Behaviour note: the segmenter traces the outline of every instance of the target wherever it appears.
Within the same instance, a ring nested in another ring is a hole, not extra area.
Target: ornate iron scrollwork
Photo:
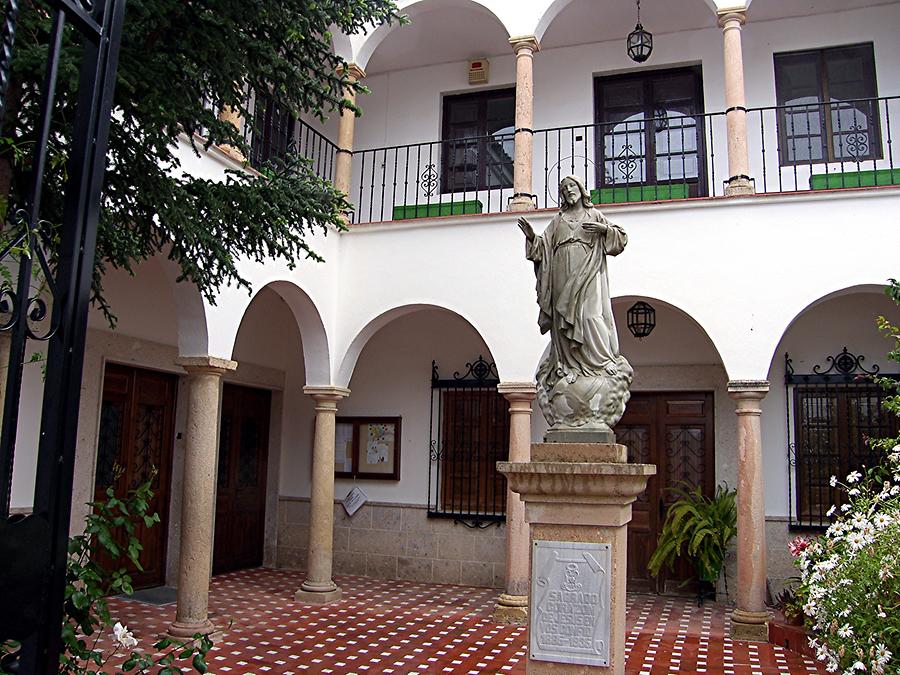
[[[435,164],[428,164],[424,172],[421,174],[420,181],[425,196],[429,197],[433,196],[439,181],[439,176],[436,171]]]
[[[848,347],[844,347],[841,352],[834,356],[828,356],[826,361],[830,364],[827,369],[823,371],[821,366],[817,364],[813,366],[813,373],[820,375],[834,374],[847,375],[857,373],[865,375],[877,375],[880,369],[878,365],[873,365],[871,370],[866,369],[862,364],[866,357],[861,355],[856,355],[848,351]]]
[[[632,154],[633,148],[632,144],[626,143],[616,158],[616,162],[617,168],[624,178],[625,182],[631,182],[638,165],[636,155]]]
[[[458,371],[454,372],[453,379],[458,380],[475,379],[473,380],[484,381],[490,379],[500,379],[494,363],[489,363],[480,355],[476,361],[466,364],[466,372],[462,374]]]

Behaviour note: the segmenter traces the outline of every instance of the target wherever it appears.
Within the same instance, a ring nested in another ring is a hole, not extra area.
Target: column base
[[[295,593],[294,600],[297,602],[301,602],[320,605],[329,604],[340,601],[341,597],[341,589],[332,582],[325,583],[304,581],[301,585],[300,589]]]
[[[508,211],[517,212],[535,210],[536,208],[534,201],[530,196],[524,195],[520,195],[509,200],[508,205]]]
[[[224,632],[216,627],[211,621],[207,620],[199,623],[172,622],[166,632],[159,637],[168,639],[176,642],[183,643],[192,641],[197,634],[208,636],[214,643],[220,641],[224,636]]]
[[[510,595],[505,593],[500,595],[493,611],[492,618],[496,623],[522,625],[526,624],[528,620],[528,597],[524,596]]]
[[[731,639],[738,640],[760,642],[768,642],[768,622],[771,618],[769,612],[751,612],[738,609],[733,609],[731,616]]]
[[[755,182],[750,178],[743,176],[735,176],[726,181],[724,192],[725,196],[745,196],[755,194]]]

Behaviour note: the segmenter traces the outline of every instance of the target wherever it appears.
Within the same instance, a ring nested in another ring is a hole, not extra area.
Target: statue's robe
[[[550,332],[552,348],[549,357],[550,377],[595,376],[614,373],[619,356],[619,347],[612,309],[607,272],[607,256],[621,254],[627,243],[627,236],[622,228],[604,220],[599,211],[590,208],[581,221],[573,223],[567,220],[562,212],[553,219],[543,234],[526,243],[526,257],[534,262],[537,281],[537,294],[540,311],[538,322],[542,333]],[[603,221],[609,225],[605,235],[587,233],[582,224]]]

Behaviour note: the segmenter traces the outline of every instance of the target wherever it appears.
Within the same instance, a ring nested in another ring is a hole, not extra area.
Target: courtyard
[[[491,589],[450,585],[439,585],[351,576],[336,576],[344,598],[334,605],[316,606],[294,603],[292,595],[304,577],[298,572],[260,568],[215,576],[210,588],[210,618],[219,626],[230,626],[208,656],[209,673],[466,673],[525,673],[526,627],[495,624],[490,617],[497,594]],[[708,602],[700,608],[692,599],[630,593],[627,604],[627,674],[722,673],[729,675],[756,675],[825,673],[810,660],[769,644],[729,640],[726,606]],[[158,605],[116,598],[110,603],[113,616],[131,629],[143,649],[168,627],[174,613],[174,604]]]

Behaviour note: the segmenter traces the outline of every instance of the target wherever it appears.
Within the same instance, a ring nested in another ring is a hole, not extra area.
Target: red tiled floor
[[[380,580],[347,576],[336,579],[343,589],[342,602],[324,608],[293,603],[293,594],[304,575],[284,570],[257,569],[218,576],[213,580],[209,608],[217,625],[232,625],[208,657],[210,673],[333,673],[337,674],[412,673],[525,673],[525,628],[495,625],[489,618],[497,592],[489,589]],[[645,675],[681,673],[723,673],[727,675],[755,675],[825,673],[811,661],[769,644],[734,642],[726,638],[728,620],[723,605],[698,606],[688,599],[635,595],[628,596],[627,673]],[[111,601],[112,616],[129,626],[144,648],[174,619],[174,605],[160,607],[118,599]]]

